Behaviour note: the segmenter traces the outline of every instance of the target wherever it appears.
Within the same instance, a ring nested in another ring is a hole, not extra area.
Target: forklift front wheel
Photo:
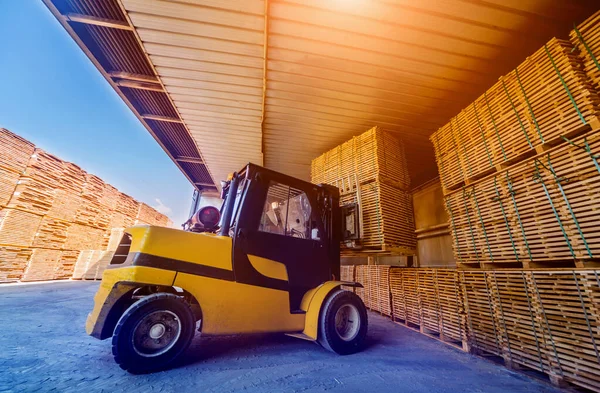
[[[363,346],[364,340],[366,336],[368,327],[368,319],[366,309],[362,301],[358,296],[351,292],[340,289],[330,294],[323,306],[319,321],[319,329],[318,342],[325,348],[341,355],[351,354],[359,351]]]
[[[156,293],[143,298],[129,307],[121,317],[115,329],[112,341],[112,349],[115,360],[122,369],[134,374],[156,371],[166,368],[176,358],[187,349],[194,335],[195,319],[192,309],[183,298],[169,293]]]

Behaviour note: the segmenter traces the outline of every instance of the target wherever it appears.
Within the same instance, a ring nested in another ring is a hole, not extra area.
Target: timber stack
[[[596,267],[600,252],[600,240],[597,235],[597,223],[600,218],[600,198],[597,191],[600,184],[600,83],[600,11],[572,31],[570,42],[554,38],[507,75],[431,136],[445,196],[445,205],[450,219],[454,256],[460,268],[559,267]]]
[[[597,327],[600,320],[600,271],[593,269],[533,269],[471,270],[412,268],[401,268],[382,265],[344,266],[344,277],[353,277],[365,286],[354,290],[370,309],[388,316],[397,323],[465,351],[486,356],[492,355],[502,358],[506,367],[540,372],[548,375],[551,382],[560,386],[574,385],[600,393],[600,356],[598,345],[600,338]]]
[[[32,143],[5,129],[0,129],[0,282],[48,280],[74,278],[99,279],[104,269],[110,260],[121,238],[124,228],[138,223],[165,226],[171,226],[170,220],[147,205],[136,201],[94,175],[87,173],[75,164],[64,161],[36,147]]]
[[[340,205],[355,204],[359,206],[360,224],[360,239],[350,245],[342,245],[342,253],[369,252],[388,252],[412,255],[415,251],[416,245],[410,188],[410,181],[403,143],[392,134],[376,126],[314,159],[311,165],[311,179],[314,184],[324,183],[337,186],[340,191]]]

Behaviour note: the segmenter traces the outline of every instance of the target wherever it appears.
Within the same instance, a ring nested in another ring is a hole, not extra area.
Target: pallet
[[[600,214],[600,197],[597,192],[600,182],[600,171],[592,157],[600,153],[600,131],[593,131],[572,140],[577,146],[569,144],[560,145],[509,168],[500,174],[493,174],[462,190],[451,193],[445,197],[445,205],[451,221],[451,232],[456,260],[461,268],[540,267],[551,267],[554,261],[556,267],[584,267],[588,263],[597,262],[600,255],[600,240],[597,233],[597,221]]]
[[[587,19],[570,32],[570,42],[578,49],[579,55],[583,62],[583,68],[589,78],[592,82],[596,91],[600,91],[600,67],[597,65],[600,60],[600,10]]]
[[[600,128],[600,99],[590,80],[581,69],[581,59],[571,52],[571,46],[569,42],[553,38],[542,48],[533,54],[514,70],[504,76],[482,96],[476,100],[430,137],[433,145],[443,187],[450,191],[458,189],[508,165],[513,164],[535,153],[562,142],[561,136],[572,137],[595,128]]]
[[[366,132],[336,147],[313,160],[311,166],[311,179],[313,183],[325,183],[337,186],[340,190],[340,205],[360,202],[363,233],[359,242],[351,248],[342,245],[342,253],[378,253],[414,254],[416,244],[411,194],[407,190],[411,187],[403,144],[394,135],[375,126]]]

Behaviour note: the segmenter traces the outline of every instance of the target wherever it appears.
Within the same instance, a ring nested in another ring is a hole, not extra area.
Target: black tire
[[[187,349],[194,335],[195,327],[195,318],[191,307],[183,298],[167,293],[156,293],[143,298],[137,301],[126,310],[117,323],[112,340],[112,351],[116,362],[123,369],[134,374],[146,373],[165,369],[181,354]]]
[[[331,293],[322,307],[319,319],[319,326],[318,341],[324,348],[341,355],[351,354],[360,351],[363,347],[368,328],[368,319],[366,309],[361,299],[354,293],[344,290],[339,289]],[[336,317],[341,320],[345,320],[345,324],[336,324]],[[350,317],[344,318],[344,314]]]

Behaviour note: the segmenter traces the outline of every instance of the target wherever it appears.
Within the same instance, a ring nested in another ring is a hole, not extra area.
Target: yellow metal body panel
[[[316,340],[318,336],[319,317],[320,315],[321,307],[330,292],[344,283],[339,281],[328,281],[318,287],[307,292],[303,298],[301,305],[301,309],[306,312],[305,317],[305,325],[302,333],[311,339]]]
[[[178,273],[174,285],[182,288],[191,293],[199,303],[202,310],[203,319],[202,324],[202,332],[207,334],[216,335],[269,332],[301,332],[304,328],[304,314],[290,314],[289,293],[284,291],[183,273]]]
[[[91,334],[95,331],[99,332],[102,328],[106,317],[111,308],[115,303],[125,292],[119,290],[116,284],[121,283],[134,283],[142,285],[153,285],[172,286],[177,272],[147,267],[130,266],[116,269],[108,269],[104,271],[102,281],[98,290],[94,298],[94,307],[92,311],[88,316],[86,322],[86,333]]]
[[[272,278],[281,280],[288,281],[288,276],[286,266],[282,263],[261,257],[248,254],[248,258],[253,267],[260,273],[265,276]]]
[[[208,233],[196,233],[168,228],[143,225],[129,228],[125,231],[132,235],[132,243],[129,252],[133,253],[137,252],[209,266],[223,269],[232,270],[232,238],[225,236],[219,236]]]

